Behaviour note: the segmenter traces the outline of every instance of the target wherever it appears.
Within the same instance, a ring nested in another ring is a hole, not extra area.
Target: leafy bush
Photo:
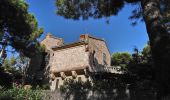
[[[13,86],[13,88],[6,90],[1,90],[0,93],[0,100],[42,100],[42,95],[43,95],[41,90],[39,89],[34,90],[30,89],[24,89],[23,87],[19,86]]]

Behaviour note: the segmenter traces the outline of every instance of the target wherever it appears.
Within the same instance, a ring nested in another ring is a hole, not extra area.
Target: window
[[[59,79],[57,79],[56,82],[56,90],[58,87],[59,83]]]
[[[80,76],[79,78],[78,76],[78,82],[81,82],[82,81]]]
[[[103,53],[103,64],[106,65],[107,65],[106,59],[106,55],[107,54]]]
[[[92,62],[95,67],[96,65],[95,59],[96,61],[95,55],[95,51],[93,51],[92,56],[93,57]]]

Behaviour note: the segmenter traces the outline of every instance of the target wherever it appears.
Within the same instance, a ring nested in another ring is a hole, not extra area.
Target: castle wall
[[[45,45],[46,49],[47,50],[53,51],[52,50],[51,48],[55,46],[58,46],[63,45],[63,39],[55,37],[50,34],[48,34],[45,39],[40,42],[42,45]]]
[[[80,46],[76,46],[64,49],[53,51],[53,54],[50,55],[52,56],[50,61],[51,67],[51,72],[57,72],[72,71],[80,69],[83,69],[89,66],[89,59],[88,52],[86,52],[86,46],[84,45],[78,45]]]
[[[91,67],[91,71],[98,72],[102,72],[104,69],[104,67],[110,66],[111,62],[111,59],[110,54],[106,45],[105,41],[100,40],[96,39],[90,38],[88,39],[89,45],[90,61]]]
[[[64,80],[71,79],[77,80],[86,81],[91,77],[89,73],[88,73],[86,69],[89,69],[90,72],[106,72],[107,67],[110,66],[111,60],[110,54],[108,49],[104,40],[99,39],[91,37],[87,35],[81,35],[80,38],[81,42],[76,42],[71,44],[65,45],[63,45],[63,39],[55,37],[50,34],[48,34],[45,39],[40,42],[41,44],[45,45],[46,49],[47,55],[49,55],[48,62],[49,63],[45,65],[45,69],[42,69],[42,64],[46,60],[42,60],[42,55],[38,55],[31,59],[31,66],[29,70],[30,75],[33,75],[39,71],[44,73],[40,75],[41,74],[36,74],[40,76],[45,76],[50,84],[51,89],[54,90],[62,85],[63,85]],[[57,48],[52,48],[55,47]]]

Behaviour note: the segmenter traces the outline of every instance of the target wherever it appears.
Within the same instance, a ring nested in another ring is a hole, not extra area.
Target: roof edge
[[[68,44],[65,45],[52,47],[52,50],[59,50],[68,48],[77,46],[81,45],[85,45],[89,43],[83,41],[79,41],[77,42],[76,42]]]
[[[64,44],[64,42],[63,38],[56,37],[50,33],[46,33],[48,34],[40,41],[38,42],[40,43],[48,37],[61,40],[63,41]]]

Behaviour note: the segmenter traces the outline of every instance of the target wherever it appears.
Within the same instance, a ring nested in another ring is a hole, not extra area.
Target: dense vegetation
[[[118,52],[113,54],[112,53],[111,61],[111,65],[117,67],[115,66],[120,66],[122,71],[127,71],[127,66],[132,59],[131,55],[127,52]]]
[[[6,45],[5,46],[9,45],[15,48],[17,51],[22,53],[26,56],[32,56],[33,54],[34,53],[40,50],[40,46],[37,41],[37,38],[43,33],[43,29],[38,27],[38,23],[36,19],[32,14],[28,12],[28,4],[23,0],[1,0],[0,3],[0,32],[1,44],[2,46]]]
[[[11,89],[6,90],[2,90],[1,88],[0,93],[0,100],[42,100],[43,96],[42,98],[43,95],[41,90],[39,89],[34,90],[30,89],[25,89],[21,86],[14,85]]]
[[[32,57],[36,54],[41,54],[44,50],[43,46],[40,46],[39,41],[38,43],[37,38],[39,38],[43,32],[43,28],[38,28],[38,23],[34,15],[28,12],[28,7],[29,7],[25,0],[0,0],[0,99],[3,100],[42,100],[40,94],[41,92],[38,90],[27,90],[22,87],[24,86],[13,86],[14,83],[20,84],[24,85],[24,79],[26,70],[28,66],[29,58],[26,57]],[[11,57],[12,58],[7,58],[7,52],[13,52],[11,53],[17,52],[20,56],[17,57],[16,55]],[[9,51],[6,50],[7,47],[10,47],[14,48]]]

